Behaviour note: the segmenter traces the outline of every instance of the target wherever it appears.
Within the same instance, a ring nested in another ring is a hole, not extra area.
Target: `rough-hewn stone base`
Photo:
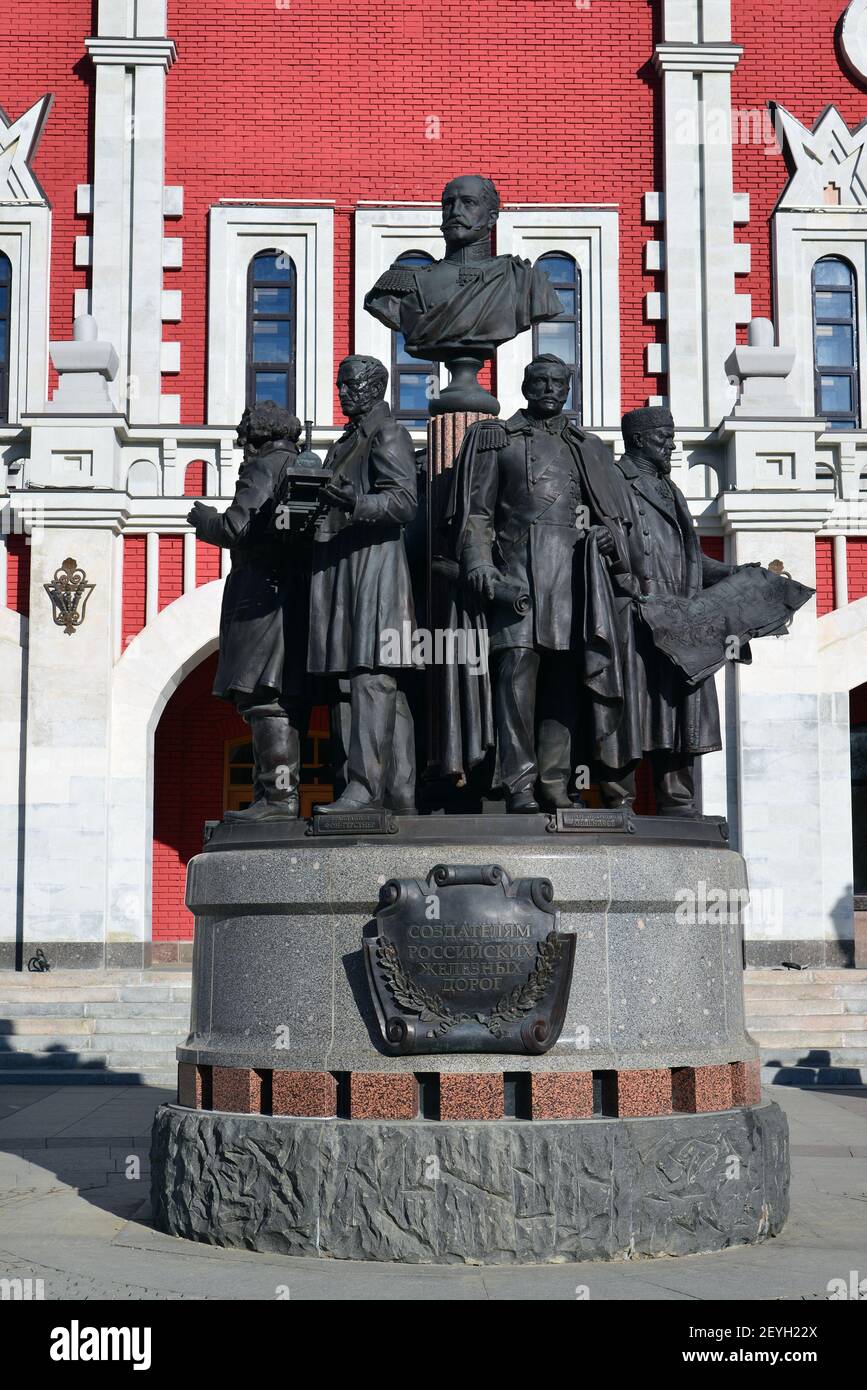
[[[166,1105],[157,1110],[151,1156],[154,1223],[174,1235],[221,1245],[284,1254],[413,1263],[541,1263],[695,1253],[763,1240],[781,1230],[788,1212],[788,1133],[785,1117],[775,1103],[725,1112],[648,1118],[483,1123],[306,1119],[210,1113]]]

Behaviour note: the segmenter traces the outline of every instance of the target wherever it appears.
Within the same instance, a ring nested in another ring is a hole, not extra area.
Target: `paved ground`
[[[143,1221],[150,1123],[155,1107],[170,1093],[149,1087],[0,1086],[0,1278],[42,1279],[45,1299],[275,1299],[406,1300],[575,1299],[577,1286],[586,1286],[591,1299],[772,1300],[826,1299],[828,1280],[867,1274],[867,1088],[768,1088],[790,1117],[793,1162],[792,1215],[783,1236],[762,1246],[729,1250],[716,1255],[563,1266],[486,1268],[406,1267],[289,1258],[220,1250],[157,1234]]]

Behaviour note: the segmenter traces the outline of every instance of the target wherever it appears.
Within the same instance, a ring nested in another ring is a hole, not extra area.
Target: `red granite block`
[[[416,1118],[419,1107],[418,1083],[412,1073],[359,1073],[353,1072],[350,1077],[350,1116],[354,1119],[395,1120],[407,1120]]]
[[[574,1119],[591,1117],[593,1113],[593,1080],[591,1072],[533,1072],[531,1076],[531,1114],[533,1119],[542,1120]]]
[[[616,1113],[618,1117],[645,1117],[671,1113],[672,1107],[672,1086],[671,1071],[667,1068],[635,1070],[619,1070],[616,1074]]]
[[[749,1106],[761,1103],[761,1096],[760,1061],[753,1061],[731,1063],[732,1077],[732,1106]]]
[[[732,1072],[731,1063],[694,1068],[688,1067],[672,1069],[672,1088],[673,1106],[676,1111],[700,1113],[731,1109],[733,1105],[732,1092]]]
[[[178,1074],[177,1099],[179,1105],[191,1108],[201,1109],[203,1105],[203,1073],[201,1068],[194,1064],[184,1063],[178,1063]]]
[[[272,1071],[272,1115],[306,1117],[332,1117],[336,1115],[337,1105],[337,1081],[331,1073],[308,1072]]]
[[[504,1083],[502,1073],[442,1073],[440,1077],[440,1120],[494,1120],[502,1118],[504,1113]]]
[[[212,1070],[212,1106],[213,1110],[250,1114],[261,1114],[262,1079],[259,1072],[252,1069],[214,1066]]]

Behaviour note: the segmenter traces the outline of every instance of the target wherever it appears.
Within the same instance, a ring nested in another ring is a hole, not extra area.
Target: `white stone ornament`
[[[54,98],[51,94],[44,96],[15,121],[11,120],[0,107],[0,204],[17,203],[45,205],[45,195],[29,165],[36,152]]]
[[[860,80],[867,81],[867,0],[852,0],[844,15],[840,38],[841,47],[846,64],[854,76]]]
[[[763,418],[771,419],[797,417],[800,412],[786,382],[796,361],[794,350],[776,345],[774,325],[769,319],[755,317],[749,324],[748,345],[738,345],[726,361],[726,370],[730,378],[737,378],[740,387],[738,403],[731,412],[732,417]]]
[[[863,153],[867,141],[867,121],[851,131],[838,110],[832,105],[825,109],[811,130],[777,103],[771,103],[777,135],[781,141],[790,171],[790,178],[777,205],[777,210],[784,208],[816,209],[830,206],[859,207],[867,206],[867,159]]]
[[[115,413],[117,409],[109,393],[108,384],[116,378],[119,365],[118,355],[112,344],[99,340],[98,327],[94,318],[89,315],[81,315],[73,323],[73,342],[55,342],[50,345],[51,358],[59,377],[59,385],[46,409],[46,413]]]

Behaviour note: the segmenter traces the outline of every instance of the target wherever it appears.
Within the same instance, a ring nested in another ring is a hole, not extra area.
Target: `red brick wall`
[[[186,468],[184,478],[184,496],[202,499],[206,494],[207,488],[207,466],[205,460],[193,460]]]
[[[91,0],[4,0],[0,12],[4,41],[0,46],[0,105],[8,117],[16,119],[48,92],[56,97],[32,167],[52,207],[50,338],[70,338],[73,317],[73,290],[86,285],[86,271],[74,269],[74,237],[89,231],[88,221],[75,216],[76,185],[89,182],[89,111],[93,68],[84,59],[84,39],[93,32]],[[51,368],[51,386],[56,385],[56,375]]]
[[[702,536],[700,542],[702,551],[710,558],[723,562],[725,561],[725,539],[721,536]]]
[[[847,541],[847,573],[849,602],[853,602],[867,595],[867,537],[849,537]]]
[[[605,0],[580,9],[572,0],[440,0],[377,0],[361,6],[353,0],[296,0],[281,9],[271,0],[212,0],[211,5],[171,5],[169,31],[179,46],[179,61],[167,81],[167,181],[185,186],[185,217],[170,226],[184,237],[184,268],[166,275],[166,284],[183,290],[183,322],[164,331],[183,342],[181,376],[172,378],[172,390],[180,390],[184,423],[202,421],[205,408],[207,214],[220,198],[335,200],[335,355],[348,351],[352,330],[352,215],[359,200],[432,200],[450,175],[477,170],[495,178],[504,201],[618,204],[620,209],[623,407],[635,406],[665,387],[643,373],[643,347],[657,332],[643,321],[643,294],[663,285],[642,270],[642,244],[658,230],[642,224],[642,196],[658,186],[653,136],[656,82],[644,71],[653,51],[652,6],[645,0]],[[425,138],[430,115],[440,118],[440,139]]]
[[[160,612],[183,594],[183,537],[175,535],[165,536],[160,534],[159,544],[158,612]]]
[[[836,105],[851,128],[865,119],[865,90],[850,79],[839,60],[834,34],[845,7],[844,0],[813,0],[808,4],[780,4],[778,0],[732,0],[732,38],[746,49],[732,80],[732,104],[735,111],[767,108],[767,101],[774,99],[810,128],[828,104]],[[788,178],[783,157],[776,149],[755,141],[754,128],[744,119],[740,123],[742,139],[733,147],[734,189],[751,194],[751,224],[737,231],[737,238],[752,244],[752,269],[749,276],[737,278],[739,292],[751,292],[753,315],[771,316],[770,217]]]
[[[146,605],[146,537],[142,535],[123,536],[123,584],[122,607],[122,646],[124,649],[145,625]]]
[[[245,734],[247,727],[231,705],[210,695],[218,659],[214,655],[201,663],[183,682],[168,703],[156,730],[154,753],[153,918],[153,940],[158,941],[192,939],[194,922],[184,903],[185,870],[189,859],[201,850],[203,822],[223,817],[223,762],[225,741]]]
[[[29,616],[31,552],[27,537],[22,534],[14,534],[6,537],[7,555],[7,569],[5,602],[9,608],[24,616]]]
[[[833,542],[831,538],[821,537],[816,539],[816,568],[817,572],[816,589],[817,616],[821,616],[833,610],[835,606],[834,583]]]
[[[221,549],[206,542],[196,540],[196,587],[220,578],[221,566]]]

